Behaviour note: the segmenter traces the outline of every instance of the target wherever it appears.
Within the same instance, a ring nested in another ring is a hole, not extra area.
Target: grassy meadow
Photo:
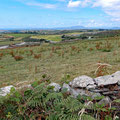
[[[42,79],[43,75],[46,75],[48,79],[49,79],[54,82],[61,83],[61,84],[65,81],[71,81],[72,79],[81,75],[88,75],[92,77],[98,76],[94,74],[98,66],[97,63],[106,63],[112,65],[112,67],[103,67],[99,72],[104,75],[105,74],[110,74],[120,69],[120,38],[118,37],[111,37],[106,39],[104,38],[97,40],[84,40],[73,42],[64,43],[50,44],[47,43],[40,46],[28,47],[23,47],[19,48],[11,49],[0,50],[0,87],[8,85],[12,85],[11,84],[16,86],[20,84],[27,84],[32,82],[33,81]],[[58,41],[59,37],[58,35],[55,40]]]

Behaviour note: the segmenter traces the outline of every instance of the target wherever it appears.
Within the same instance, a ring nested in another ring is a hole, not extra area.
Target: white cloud
[[[120,22],[120,18],[112,18],[111,21],[116,22]]]
[[[119,17],[120,19],[120,0],[95,0],[94,4],[93,2],[93,7],[101,7],[104,11],[104,12],[113,17]]]
[[[57,7],[57,5],[56,4],[52,4],[44,3],[36,2],[36,0],[15,0],[21,2],[22,3],[30,6],[34,6],[42,8],[53,9]]]
[[[95,7],[99,6],[105,8],[112,8],[115,7],[113,8],[119,7],[120,7],[120,0],[96,0],[94,4],[92,5]],[[115,6],[116,4],[116,7]]]
[[[81,3],[81,1],[74,1],[70,0],[68,4],[68,7],[71,8],[75,7],[79,7],[79,6]]]
[[[89,5],[90,2],[91,4],[91,0],[86,0],[82,1],[82,6],[85,7]]]
[[[89,20],[85,26],[86,27],[102,27],[106,25],[106,23],[104,23],[101,21],[95,21],[94,19],[90,19],[92,20]]]
[[[66,5],[70,8],[77,7],[81,6],[79,7],[85,7],[89,5],[90,2],[91,4],[91,0],[76,0],[78,1],[69,0],[68,5]]]
[[[47,4],[34,2],[30,2],[26,3],[26,5],[33,6],[37,6],[38,7],[51,9],[56,8],[56,5],[52,4]]]

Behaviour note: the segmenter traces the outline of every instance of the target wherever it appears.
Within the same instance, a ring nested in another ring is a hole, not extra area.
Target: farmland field
[[[3,36],[3,40],[1,37],[0,40],[0,46],[3,45],[7,45],[11,44],[9,45],[23,42],[23,38],[27,37],[31,36],[30,37],[38,39],[45,39],[53,41],[61,41],[62,39],[61,38],[62,34],[60,35],[43,35],[35,34],[31,34],[23,33],[25,34],[21,33],[8,33],[10,34],[6,34]],[[10,41],[4,38],[4,36],[10,36],[14,37],[14,41]],[[81,32],[70,32],[72,33],[68,33],[65,35],[79,34],[83,33]]]

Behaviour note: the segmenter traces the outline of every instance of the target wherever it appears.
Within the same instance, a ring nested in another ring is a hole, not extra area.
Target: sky
[[[106,27],[120,27],[120,0],[0,0],[0,28],[46,28],[63,27],[76,26],[93,27],[97,27],[101,28]]]

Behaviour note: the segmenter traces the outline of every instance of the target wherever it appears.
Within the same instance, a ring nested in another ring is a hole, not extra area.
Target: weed
[[[52,58],[53,57],[53,53],[50,53],[49,57]]]
[[[53,54],[55,51],[55,47],[53,45],[52,50]]]
[[[15,56],[13,51],[9,51],[11,52],[9,53],[13,58]]]
[[[56,46],[56,50],[58,50],[62,48],[60,46]]]
[[[76,48],[75,46],[71,46],[71,48],[73,51],[77,49]]]
[[[31,50],[33,49],[29,50],[31,55],[33,55],[33,50]]]
[[[14,56],[14,59],[17,61],[19,61],[23,59],[23,57],[21,56]]]
[[[97,77],[105,75],[107,73],[109,73],[108,68],[109,67],[113,67],[111,65],[104,63],[98,63],[97,66],[97,70],[96,68],[95,74]]]
[[[62,58],[63,56],[64,58],[64,54],[65,54],[63,50],[61,53]]]
[[[102,49],[103,52],[111,52],[112,48],[113,48],[110,42],[107,40],[105,44]]]
[[[41,58],[41,54],[36,55],[38,54],[34,54],[34,58],[37,59]]]
[[[93,48],[89,48],[88,51],[93,51]]]
[[[101,43],[99,42],[97,42],[95,47],[96,47],[97,50],[100,50],[101,48]]]
[[[0,57],[3,57],[3,53],[0,53]]]

